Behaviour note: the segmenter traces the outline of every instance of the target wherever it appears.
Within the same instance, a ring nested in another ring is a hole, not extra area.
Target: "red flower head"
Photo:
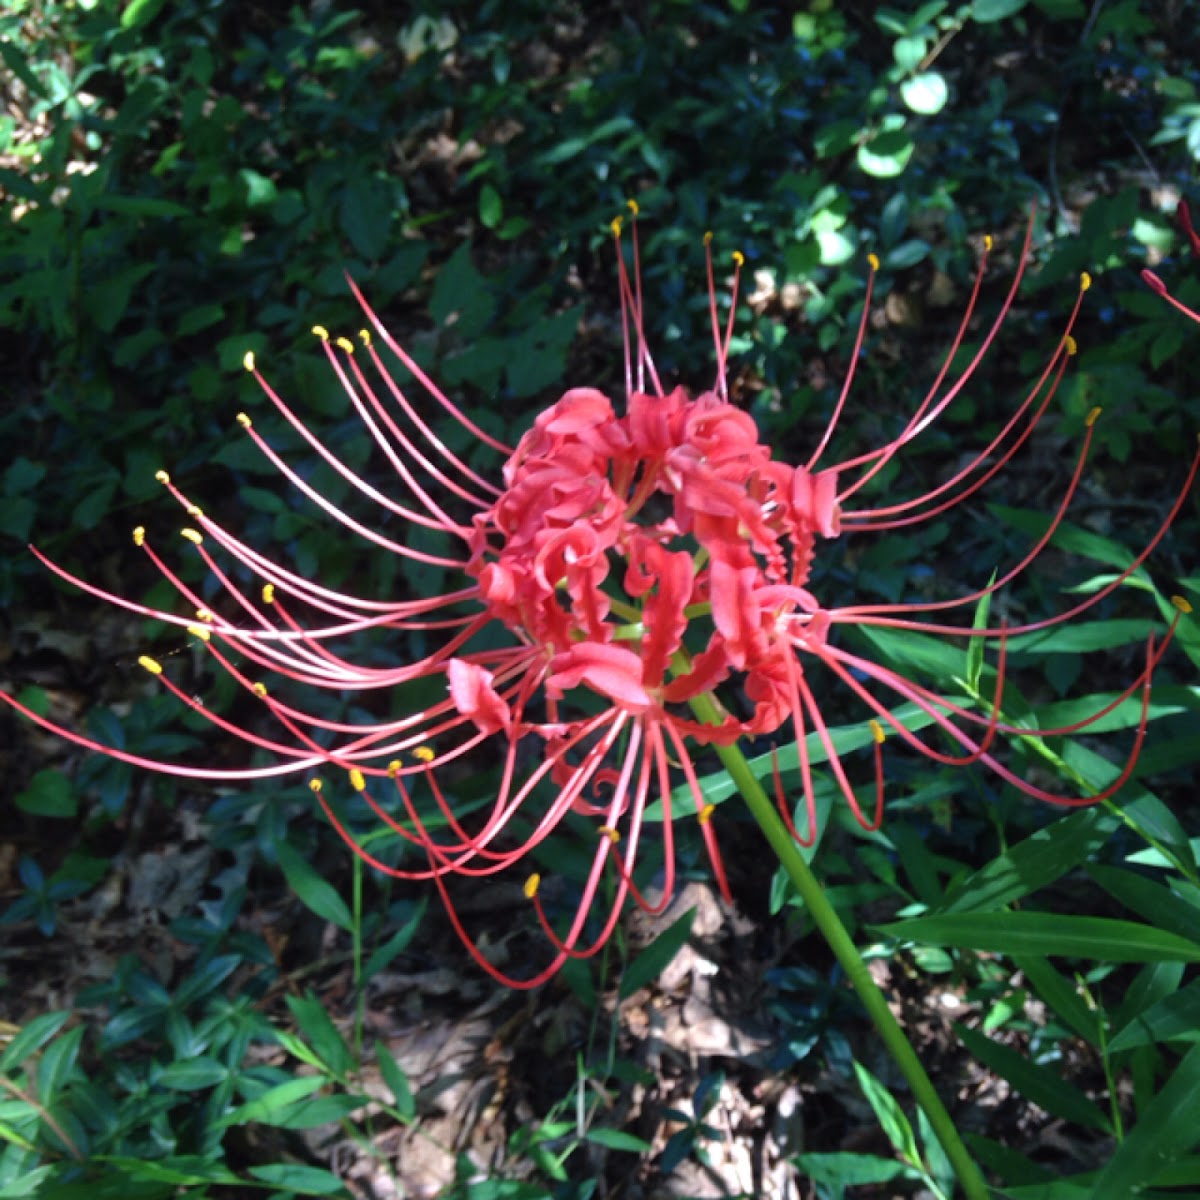
[[[406,600],[373,600],[313,583],[251,547],[205,515],[164,472],[159,478],[192,521],[184,534],[224,590],[225,608],[206,605],[136,531],[135,542],[176,589],[190,614],[152,611],[71,576],[34,550],[50,569],[100,598],[190,630],[270,719],[243,726],[208,711],[151,659],[142,661],[185,706],[273,761],[236,769],[154,762],[55,726],[4,694],[6,702],[78,744],[154,770],[196,779],[254,781],[333,768],[421,862],[392,865],[355,840],[333,790],[314,777],[310,783],[334,826],[364,860],[398,878],[433,881],[472,956],[493,976],[520,988],[542,984],[569,958],[592,955],[610,935],[628,897],[650,909],[634,878],[649,803],[661,804],[665,908],[674,887],[673,819],[679,795],[699,822],[721,892],[729,896],[708,803],[695,773],[695,748],[779,735],[796,737],[806,817],[795,829],[777,771],[776,792],[788,827],[806,845],[818,835],[809,735],[814,733],[844,799],[865,829],[882,820],[884,732],[942,763],[979,762],[1030,796],[1058,804],[1085,804],[1114,793],[1129,776],[1144,735],[1151,676],[1171,636],[1148,642],[1144,667],[1120,697],[1089,718],[1060,729],[1018,729],[1000,716],[1007,637],[1065,623],[1118,588],[1151,552],[1178,511],[1197,471],[1196,458],[1161,529],[1125,571],[1056,618],[1017,626],[973,626],[969,614],[1023,571],[1047,544],[1077,488],[1093,433],[1089,417],[1073,474],[1049,528],[1025,556],[987,586],[949,601],[835,605],[811,576],[824,541],[907,527],[936,517],[985,486],[1026,443],[1047,408],[1075,347],[1070,332],[1087,282],[1040,378],[996,436],[953,475],[922,495],[866,506],[859,497],[892,459],[946,413],[990,348],[1016,295],[1030,242],[1001,309],[964,371],[950,378],[985,274],[986,251],[958,334],[927,396],[895,437],[876,449],[821,467],[850,391],[852,368],[826,432],[804,465],[779,462],[748,416],[729,401],[725,375],[742,258],[736,264],[728,323],[721,327],[709,254],[709,297],[717,364],[715,386],[697,397],[662,388],[646,345],[635,233],[632,279],[623,262],[620,221],[614,223],[626,350],[624,411],[594,388],[574,388],[538,417],[514,449],[499,443],[457,408],[392,337],[354,287],[374,333],[449,419],[504,460],[495,482],[475,471],[417,410],[365,330],[359,346],[316,329],[332,369],[397,481],[385,494],[350,469],[295,416],[248,357],[246,365],[277,410],[342,477],[400,527],[436,530],[460,549],[436,554],[368,526],[334,505],[275,453],[244,414],[238,418],[249,437],[292,483],[373,550],[402,558],[418,588],[422,565],[456,571],[462,584],[446,594]],[[521,979],[508,979],[466,935],[450,897],[451,876],[493,876],[534,855],[571,813],[591,818],[597,829],[586,883],[565,933],[555,929],[542,906],[536,872],[524,888],[555,950],[549,965]],[[1081,731],[1139,690],[1144,703],[1131,757],[1116,780],[1096,796],[1057,795],[1016,773],[991,750],[998,733],[1047,738]],[[998,644],[995,694],[973,710],[843,646],[837,633],[843,625],[911,630]],[[863,704],[874,744],[876,795],[871,811],[862,811],[809,681],[820,665]],[[305,695],[313,691],[383,693],[428,676],[442,680],[441,696],[419,711],[371,724],[330,720]],[[353,636],[373,629],[438,641],[426,658],[397,668],[361,665],[340,648]],[[493,797],[468,819],[454,797],[476,762],[499,773]],[[961,752],[950,755],[908,728],[891,708],[906,701]],[[606,915],[588,925],[606,871],[613,875]],[[854,353],[859,356],[870,306],[874,260]],[[248,570],[263,588],[252,598],[236,580]],[[939,616],[957,608],[968,619],[944,625]]]

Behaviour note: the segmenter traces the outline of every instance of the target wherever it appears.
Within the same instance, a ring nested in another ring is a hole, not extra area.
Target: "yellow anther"
[[[1078,348],[1076,340],[1072,336],[1067,335],[1064,340],[1065,349],[1068,357],[1072,357],[1077,354]]]
[[[152,674],[157,676],[162,674],[163,669],[160,663],[151,657],[147,656],[140,656],[138,660],[139,665]]]
[[[209,610],[205,608],[196,609],[196,615],[197,619],[206,623],[212,623],[215,619],[214,614]]]
[[[262,603],[269,605],[275,603],[275,589],[273,583],[268,583],[263,586],[261,593]]]
[[[186,628],[187,633],[191,636],[207,643],[211,638],[211,631],[206,628],[196,625],[188,625]]]
[[[698,815],[699,823],[703,826],[709,823],[715,810],[715,805],[711,804],[706,804],[700,811]]]
[[[353,354],[354,350],[353,342],[349,339],[345,337],[338,337],[336,340],[336,345],[348,354]]]
[[[610,826],[605,825],[600,827],[598,832],[609,839],[612,844],[617,844],[620,840],[620,832]]]
[[[402,763],[398,760],[392,760],[387,767],[387,772],[390,777],[394,779],[399,775],[402,768]]]
[[[743,266],[745,262],[745,256],[741,251],[737,250],[732,252],[731,257],[736,266],[739,268]]]
[[[706,247],[711,245],[714,236],[712,231],[710,230],[703,235],[703,243]]]
[[[203,517],[203,513],[199,506],[193,505],[189,505],[185,510],[187,515],[195,519],[199,519]]]
[[[311,791],[316,794],[320,794],[323,788],[323,783],[319,778],[315,778],[310,781],[308,785]]]
[[[246,371],[253,373],[255,370],[255,356],[253,351],[247,351],[243,359],[243,365]]]
[[[1090,429],[1103,411],[1099,405],[1091,409],[1085,420],[1085,425]]]
[[[1085,292],[1091,287],[1092,279],[1089,273],[1085,271],[1080,274],[1080,288],[1081,292]]]
[[[875,743],[881,745],[885,742],[885,732],[879,721],[871,718],[869,724]]]
[[[1191,614],[1193,611],[1193,607],[1187,599],[1180,595],[1173,595],[1170,599],[1171,604],[1179,611],[1184,614]]]
[[[623,219],[619,216],[614,218],[610,223],[610,229],[614,236],[620,237],[623,226]]]
[[[250,690],[261,700],[265,700],[267,697],[267,685],[264,683],[256,683]]]
[[[318,324],[313,326],[311,330],[312,333],[324,342],[328,341],[330,336],[327,329],[323,326]]]
[[[358,335],[364,347],[371,347],[371,335],[368,329],[363,328],[358,331]]]
[[[426,745],[416,747],[413,751],[413,757],[424,763],[430,763],[435,757],[435,753],[432,748]]]
[[[236,418],[239,424],[245,429],[249,429],[253,426],[251,420],[247,414],[243,412],[239,412]]]
[[[168,485],[170,482],[170,475],[164,470],[160,470],[156,472],[155,477],[156,481],[164,485]]]
[[[146,531],[143,526],[139,526],[134,529],[132,536],[135,546],[140,547],[144,545]]]
[[[362,771],[357,768],[352,768],[349,773],[350,781],[354,789],[359,792],[365,791],[366,786],[366,782]]]
[[[991,234],[985,234],[983,241],[985,252],[990,252],[994,246],[994,240]]]
[[[536,896],[540,885],[541,877],[539,873],[534,873],[529,876],[524,885],[524,893],[527,899],[533,900]]]
[[[877,272],[879,271],[881,265],[878,256],[871,252],[867,257],[868,263],[872,271]]]
[[[635,217],[639,212],[640,211],[638,203],[633,199],[631,198],[626,200],[626,205],[630,211]]]
[[[180,530],[181,536],[198,546],[202,544],[203,540],[203,536],[199,532],[194,529],[188,528],[184,528]]]

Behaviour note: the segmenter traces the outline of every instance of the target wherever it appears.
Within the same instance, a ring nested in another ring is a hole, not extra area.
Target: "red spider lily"
[[[1171,294],[1162,280],[1152,270],[1146,269],[1142,271],[1142,278],[1149,286],[1178,310],[1193,320],[1200,323],[1200,313],[1184,304]],[[1181,200],[1177,207],[1176,213],[1179,224],[1187,239],[1194,257],[1200,258],[1200,236],[1194,228],[1186,201]]]
[[[806,737],[815,733],[844,799],[863,828],[876,829],[882,818],[884,729],[939,763],[980,762],[1025,794],[1060,805],[1088,804],[1114,794],[1129,777],[1144,739],[1152,675],[1176,627],[1147,642],[1144,667],[1120,696],[1083,721],[1035,732],[1002,719],[1007,638],[1067,622],[1113,592],[1147,559],[1182,506],[1200,461],[1194,457],[1178,497],[1146,548],[1108,585],[1055,617],[1022,625],[942,624],[936,615],[976,607],[1023,572],[1049,542],[1078,486],[1093,435],[1089,416],[1072,476],[1047,531],[1021,559],[985,587],[948,601],[827,606],[809,586],[820,542],[846,535],[901,529],[938,516],[981,489],[1021,450],[1046,411],[1075,348],[1071,333],[1088,281],[1085,275],[1066,327],[1039,378],[997,435],[952,476],[922,495],[867,507],[855,499],[892,459],[947,412],[987,354],[1013,304],[1028,256],[1032,224],[1004,303],[964,370],[952,369],[976,308],[991,245],[988,238],[966,313],[930,391],[898,434],[879,448],[818,469],[851,392],[853,365],[823,437],[804,466],[776,461],[749,416],[728,401],[726,370],[742,260],[737,254],[727,324],[719,318],[711,252],[707,261],[716,369],[714,388],[696,397],[662,387],[646,344],[635,226],[632,275],[624,264],[619,220],[614,223],[625,346],[625,412],[594,388],[573,388],[538,417],[514,449],[500,443],[461,412],[390,335],[352,283],[374,334],[447,417],[504,460],[499,480],[487,479],[449,448],[411,402],[365,329],[357,346],[317,328],[327,359],[371,437],[397,474],[396,495],[383,493],[343,463],[296,417],[247,355],[246,365],[276,409],[342,477],[397,525],[434,530],[456,550],[438,554],[377,531],[333,504],[274,452],[244,413],[237,418],[248,436],[295,486],[361,539],[412,564],[459,572],[460,588],[414,601],[373,600],[313,583],[247,545],[202,512],[164,472],[158,477],[192,522],[183,532],[225,593],[219,612],[178,576],[137,529],[133,539],[181,596],[187,615],[150,609],[78,579],[33,550],[49,569],[100,599],[188,630],[271,720],[241,725],[203,706],[148,657],[141,661],[183,705],[272,761],[238,769],[154,761],[58,727],[2,692],[5,702],[77,744],[153,770],[197,780],[253,781],[335,767],[384,826],[423,857],[421,867],[391,866],[357,840],[315,776],[310,784],[334,827],[362,859],[397,879],[433,881],[462,940],[483,969],[512,987],[535,988],[569,959],[593,955],[610,936],[629,896],[646,911],[662,911],[674,889],[673,804],[678,790],[699,823],[719,887],[730,894],[694,758],[695,748],[773,735],[788,725],[797,740],[806,818],[795,828],[777,771],[776,790],[783,817],[801,843],[814,843],[818,819]],[[571,813],[593,818],[597,834],[586,881],[565,935],[551,926],[533,873],[524,888],[555,950],[548,965],[525,979],[509,978],[476,946],[461,924],[448,890],[450,876],[484,877],[507,871],[537,850]],[[1113,783],[1093,796],[1056,795],[1017,774],[992,752],[997,734],[1046,737],[1079,733],[1140,690],[1143,705],[1129,760]],[[998,649],[994,699],[976,712],[838,644],[842,625],[887,627],[994,642]],[[862,810],[808,678],[818,662],[866,706],[874,739],[874,804]],[[305,693],[385,693],[433,675],[444,682],[443,697],[406,716],[369,723],[323,717]],[[439,648],[406,667],[360,666],[341,648],[348,638],[376,629],[438,640]],[[664,880],[655,905],[634,882],[648,804],[662,805]],[[467,820],[454,793],[478,761],[500,772],[493,800]],[[960,753],[948,754],[904,726],[888,705],[911,702]],[[853,358],[864,341],[876,264],[873,258]],[[717,697],[717,720],[699,720],[688,706]],[[588,925],[607,875],[606,914]]]

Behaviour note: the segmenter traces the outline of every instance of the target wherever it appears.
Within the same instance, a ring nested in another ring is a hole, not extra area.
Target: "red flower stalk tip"
[[[483,969],[509,986],[532,988],[549,979],[568,958],[588,957],[606,943],[628,898],[648,911],[662,911],[674,891],[676,794],[698,822],[721,892],[730,897],[709,803],[696,773],[695,749],[789,732],[797,740],[804,816],[796,828],[775,758],[776,797],[792,835],[810,846],[819,832],[808,734],[813,734],[854,817],[867,830],[881,822],[886,732],[941,764],[980,763],[1027,795],[1061,805],[1087,804],[1115,793],[1130,776],[1144,737],[1152,676],[1176,628],[1147,643],[1144,668],[1115,701],[1067,727],[1034,731],[1005,721],[1002,708],[1008,638],[1058,626],[1099,603],[1145,562],[1180,509],[1200,463],[1198,453],[1162,525],[1129,567],[1092,595],[1046,621],[973,627],[976,606],[1020,576],[1051,539],[1079,484],[1093,436],[1094,413],[1084,429],[1073,474],[1044,536],[990,584],[952,600],[896,604],[830,604],[810,575],[823,541],[904,528],[933,519],[978,492],[1020,451],[1047,410],[1075,348],[1071,337],[1087,276],[1049,362],[999,433],[948,478],[920,495],[863,503],[859,493],[955,402],[991,347],[1014,301],[1028,255],[1032,224],[1003,305],[965,368],[954,371],[985,276],[988,239],[966,312],[930,390],[895,437],[873,449],[821,467],[848,399],[869,316],[873,260],[850,370],[826,431],[802,467],[776,460],[749,416],[730,403],[726,374],[742,257],[736,254],[728,316],[720,318],[710,240],[705,238],[716,371],[712,389],[696,397],[663,388],[646,345],[634,206],[631,270],[626,268],[620,219],[613,223],[625,348],[625,412],[594,387],[571,388],[511,449],[469,420],[391,336],[351,281],[369,325],[356,343],[316,327],[327,360],[396,482],[383,491],[345,463],[291,410],[248,355],[245,364],[280,417],[383,518],[369,525],[330,500],[274,450],[244,413],[237,418],[246,435],[293,485],[374,552],[396,554],[419,580],[423,566],[455,572],[458,585],[440,596],[376,600],[307,580],[209,518],[163,471],[158,479],[188,516],[183,535],[219,584],[221,602],[206,602],[136,530],[134,542],[178,593],[184,612],[154,610],[77,578],[33,549],[48,569],[100,599],[187,630],[258,706],[262,720],[234,721],[200,704],[151,657],[141,662],[184,706],[248,748],[256,761],[241,767],[194,766],[149,759],[55,724],[3,692],[5,703],[78,745],[145,768],[196,780],[249,781],[304,774],[333,826],[361,859],[397,879],[433,881],[462,940]],[[517,868],[572,814],[591,819],[597,831],[582,895],[562,932],[543,905],[540,872],[528,873],[525,892],[554,949],[544,969],[510,978],[476,945],[463,926],[450,896],[450,877],[488,877]],[[1058,795],[1016,773],[993,751],[998,734],[1038,738],[1078,733],[1139,692],[1143,707],[1129,760],[1113,783],[1093,796]],[[996,644],[993,694],[974,710],[840,644],[846,626],[895,628]],[[874,756],[873,801],[864,812],[810,680],[821,666],[865,708]],[[341,720],[324,715],[316,693],[382,695],[431,676],[442,682],[425,707],[396,718]],[[423,659],[400,666],[371,665],[351,658],[353,640],[374,630],[437,644]],[[355,796],[410,850],[396,866],[359,841],[341,813],[339,796]],[[648,805],[662,805],[662,897],[653,904],[635,881]],[[504,460],[498,477],[480,473],[435,430],[446,419]],[[498,773],[494,797],[468,818],[454,795],[477,762]],[[376,346],[376,337],[437,408],[436,422],[423,415]],[[936,744],[905,727],[891,707],[911,703],[940,734]],[[690,708],[717,696],[716,720],[700,720]],[[351,786],[322,784],[319,769],[345,777]],[[588,922],[602,893],[608,912]],[[415,534],[432,530],[448,550]]]
[[[1200,322],[1200,313],[1186,305],[1171,294],[1167,286],[1157,274],[1149,269],[1144,269],[1141,273],[1143,281],[1175,308],[1193,321]],[[1193,226],[1188,203],[1180,199],[1176,211],[1177,221],[1189,244],[1193,255],[1200,258],[1200,235]]]

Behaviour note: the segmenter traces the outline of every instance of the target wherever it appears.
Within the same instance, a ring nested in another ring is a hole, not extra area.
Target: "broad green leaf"
[[[30,779],[28,786],[16,795],[15,804],[21,810],[35,816],[62,819],[71,819],[77,815],[78,809],[76,792],[70,780],[60,772],[52,768],[43,768]]]
[[[45,1013],[35,1017],[19,1029],[5,1048],[0,1058],[0,1073],[10,1071],[53,1038],[72,1015],[67,1011]]]
[[[1018,13],[1026,6],[1028,0],[972,0],[971,9],[971,15],[978,23],[991,23],[1000,21]]]
[[[933,115],[941,111],[948,99],[949,93],[944,76],[936,71],[927,71],[913,76],[902,83],[900,89],[901,96],[905,103],[913,112],[923,115]]]
[[[914,1180],[920,1179],[919,1173],[897,1160],[844,1151],[840,1152],[808,1153],[798,1155],[793,1161],[798,1169],[811,1181],[840,1189],[854,1186],[886,1183],[899,1178]]]
[[[893,129],[879,134],[858,148],[857,159],[859,166],[865,173],[878,178],[893,178],[903,173],[915,150],[915,144],[905,130]]]
[[[955,1031],[971,1054],[993,1072],[1009,1082],[1024,1099],[1038,1105],[1051,1114],[1085,1127],[1103,1132],[1110,1132],[1111,1126],[1107,1117],[1082,1091],[1064,1079],[1058,1069],[1039,1065],[1009,1047],[999,1044],[978,1031],[956,1024]]]
[[[479,215],[481,223],[487,228],[492,229],[499,225],[503,218],[503,201],[498,191],[490,184],[485,184],[481,189],[479,199]]]
[[[200,1090],[214,1086],[229,1076],[229,1068],[214,1058],[202,1056],[190,1059],[183,1059],[169,1064],[157,1078],[158,1086],[184,1091]]]
[[[1200,1122],[1196,1116],[1200,1109],[1200,1044],[1192,1047],[1171,1076],[1148,1105],[1135,1127],[1117,1147],[1113,1155],[1094,1182],[1091,1200],[1127,1200],[1149,1185],[1175,1160],[1187,1153],[1200,1142]]]
[[[301,997],[290,995],[285,998],[299,1029],[330,1072],[337,1076],[345,1076],[354,1065],[354,1059],[346,1042],[320,1001],[311,991]]]
[[[1122,920],[1026,911],[1018,912],[957,913],[920,917],[879,927],[880,932],[894,938],[1003,954],[1028,954],[1085,958],[1111,962],[1145,962],[1165,960],[1200,962],[1200,944],[1153,927]]]
[[[130,0],[120,15],[120,24],[122,28],[127,30],[141,28],[151,23],[164,6],[167,0]]]
[[[674,958],[688,939],[697,910],[693,905],[634,959],[624,973],[620,984],[619,995],[621,999],[626,999],[640,988],[654,981]]]
[[[249,1174],[269,1184],[277,1192],[293,1192],[303,1195],[350,1195],[343,1182],[335,1175],[325,1170],[300,1163],[278,1163],[249,1167]]]
[[[276,857],[290,887],[304,904],[318,916],[347,931],[353,931],[353,918],[347,905],[338,893],[290,844],[282,842],[276,846]]]
[[[613,1150],[635,1153],[649,1153],[652,1149],[652,1145],[641,1138],[622,1130],[598,1128],[588,1130],[585,1136],[585,1141]]]

